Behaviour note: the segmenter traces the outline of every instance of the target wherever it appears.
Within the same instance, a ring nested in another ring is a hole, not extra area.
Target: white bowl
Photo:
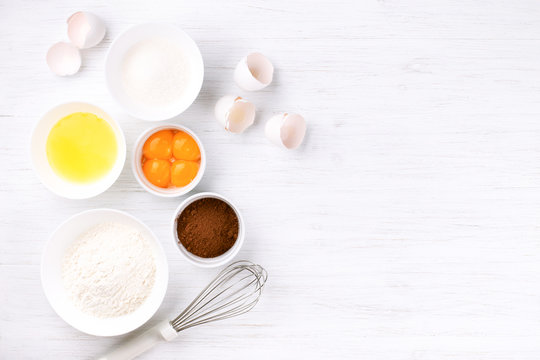
[[[180,251],[189,262],[200,267],[210,268],[224,265],[233,259],[239,252],[244,242],[245,234],[245,227],[243,219],[239,210],[230,200],[219,194],[211,192],[202,192],[193,195],[184,200],[175,211],[171,224],[172,226],[173,238]],[[228,251],[221,255],[213,258],[204,258],[193,254],[186,249],[179,240],[177,232],[177,221],[179,216],[186,207],[193,202],[203,198],[214,198],[219,199],[227,203],[235,212],[237,216],[239,224],[238,238],[232,247]]]
[[[40,118],[33,130],[31,140],[31,156],[33,167],[42,183],[51,191],[60,196],[71,199],[83,199],[93,197],[107,190],[117,179],[122,171],[125,162],[126,154],[126,145],[124,136],[119,124],[110,117],[104,110],[92,104],[81,102],[69,102],[57,106],[50,110]],[[78,183],[70,182],[57,175],[50,165],[47,157],[46,146],[48,135],[55,124],[62,118],[76,112],[87,112],[92,113],[105,120],[112,128],[115,135],[118,149],[117,158],[113,168],[103,177],[93,182],[85,183]]]
[[[99,336],[113,336],[127,333],[139,327],[152,317],[161,304],[166,292],[168,283],[168,266],[166,256],[160,243],[149,228],[131,215],[117,210],[107,209],[96,209],[82,212],[71,217],[61,224],[51,236],[46,245],[42,256],[41,269],[41,280],[46,297],[57,314],[66,322],[75,328],[88,334]],[[131,313],[123,316],[112,318],[98,318],[84,313],[73,305],[63,285],[61,272],[63,256],[72,243],[76,241],[84,232],[102,222],[117,222],[137,228],[149,241],[154,251],[156,263],[156,274],[155,283],[150,295],[138,309]]]
[[[189,129],[183,126],[174,124],[165,124],[149,128],[143,132],[136,141],[134,147],[132,161],[132,168],[135,178],[144,189],[155,195],[163,197],[175,197],[183,195],[195,188],[202,178],[206,167],[206,156],[204,148],[199,138]],[[196,176],[191,183],[183,187],[167,188],[162,188],[154,185],[148,181],[143,172],[142,165],[143,146],[147,139],[153,134],[158,131],[172,129],[185,132],[191,136],[197,143],[201,154],[201,158],[199,170]]]
[[[125,31],[114,40],[108,52],[105,65],[105,73],[107,85],[112,96],[124,109],[128,113],[137,118],[150,121],[158,121],[173,118],[187,109],[197,97],[202,86],[204,74],[204,66],[201,54],[195,42],[181,29],[171,24],[153,23],[148,23],[134,26]],[[179,44],[186,54],[190,62],[192,81],[184,96],[174,103],[166,106],[146,106],[132,99],[125,91],[122,79],[122,64],[126,54],[132,46],[144,40],[153,37],[163,37]]]

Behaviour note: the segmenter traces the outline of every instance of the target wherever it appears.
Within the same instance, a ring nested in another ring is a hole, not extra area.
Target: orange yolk
[[[163,188],[167,188],[171,186],[178,187],[184,187],[193,181],[197,175],[199,170],[201,156],[200,149],[196,141],[188,134],[182,131],[171,129],[159,131],[151,135],[146,141],[143,146],[143,151],[142,162],[143,172],[148,181],[154,185]]]
[[[196,161],[201,158],[200,150],[195,140],[191,136],[186,133],[182,131],[178,131],[173,138],[173,152],[174,158],[183,160]]]
[[[182,187],[188,185],[195,178],[197,174],[199,169],[199,165],[197,162],[181,160],[177,160],[172,163],[171,170],[171,182],[174,186],[178,187]]]
[[[151,135],[146,141],[143,147],[143,155],[148,159],[162,159],[166,160],[171,158],[172,154],[173,134],[172,130],[161,130]]]
[[[153,185],[164,188],[168,187],[171,176],[171,166],[170,161],[161,159],[146,160],[143,165],[143,171],[145,176]]]

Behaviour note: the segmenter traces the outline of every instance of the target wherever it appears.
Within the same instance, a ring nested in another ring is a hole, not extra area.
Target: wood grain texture
[[[148,224],[161,240],[170,261],[170,286],[163,306],[148,325],[177,313],[216,272],[192,267],[181,257],[172,240],[169,225],[171,215],[181,199],[159,199],[141,190],[127,167],[110,190],[91,200],[71,201],[55,197],[40,184],[30,167],[28,151],[31,128],[41,114],[59,102],[85,100],[105,108],[120,122],[128,141],[128,158],[135,138],[151,124],[128,117],[110,97],[104,84],[103,61],[113,38],[130,25],[150,21],[172,22],[184,28],[199,44],[205,61],[205,82],[199,98],[190,109],[173,121],[192,128],[203,140],[208,154],[207,173],[196,191],[216,191],[232,198],[242,210],[247,226],[247,240],[239,256],[263,264],[271,274],[262,302],[247,316],[186,331],[177,341],[152,350],[140,359],[324,359],[538,359],[540,355],[540,9],[539,1],[285,1],[158,1],[136,3],[131,1],[1,1],[0,5],[0,194],[1,198],[0,305],[0,359],[45,359],[92,358],[122,340],[91,337],[74,330],[57,317],[44,298],[40,283],[40,254],[48,236],[62,220],[79,211],[99,207],[110,207],[130,212]],[[73,11],[86,9],[103,17],[109,29],[104,43],[83,52],[82,72],[71,78],[54,78],[43,61],[49,45],[65,38],[65,20]],[[212,116],[213,103],[226,92],[244,96],[258,105],[257,123],[240,137],[224,133]],[[264,139],[264,120],[279,111],[298,111],[310,121],[306,141],[298,151],[283,152]],[[277,70],[273,85],[253,94],[240,91],[231,80],[236,61],[255,49],[269,55]]]

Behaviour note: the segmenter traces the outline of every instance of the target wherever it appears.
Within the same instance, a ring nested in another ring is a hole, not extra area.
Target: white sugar
[[[190,87],[191,77],[190,59],[185,55],[181,47],[176,43],[168,39],[160,37],[152,37],[139,42],[128,50],[122,64],[122,82],[127,95],[135,102],[150,107],[167,106],[178,102],[184,94],[186,89]]]

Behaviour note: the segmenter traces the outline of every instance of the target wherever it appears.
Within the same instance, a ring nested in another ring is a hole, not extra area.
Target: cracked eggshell
[[[79,49],[72,44],[65,42],[58,42],[52,46],[48,51],[46,57],[47,64],[52,72],[60,76],[68,76],[77,73],[81,65],[81,55]]]
[[[298,114],[281,113],[270,118],[265,125],[265,133],[267,138],[278,146],[288,149],[295,149],[302,143],[306,130],[306,123],[304,118]]]
[[[242,89],[248,91],[254,91],[262,89],[269,85],[272,81],[274,68],[271,62],[261,53],[251,53],[240,61],[236,67],[234,75],[234,79],[237,85]]]
[[[96,45],[102,41],[106,32],[106,28],[104,22],[98,17],[94,13],[80,11],[71,15],[67,20],[68,26],[67,34],[71,42],[79,48],[84,49],[92,47]]]
[[[241,133],[254,123],[256,107],[252,103],[238,96],[227,95],[218,100],[215,106],[215,115],[218,121],[227,131],[235,133]]]

